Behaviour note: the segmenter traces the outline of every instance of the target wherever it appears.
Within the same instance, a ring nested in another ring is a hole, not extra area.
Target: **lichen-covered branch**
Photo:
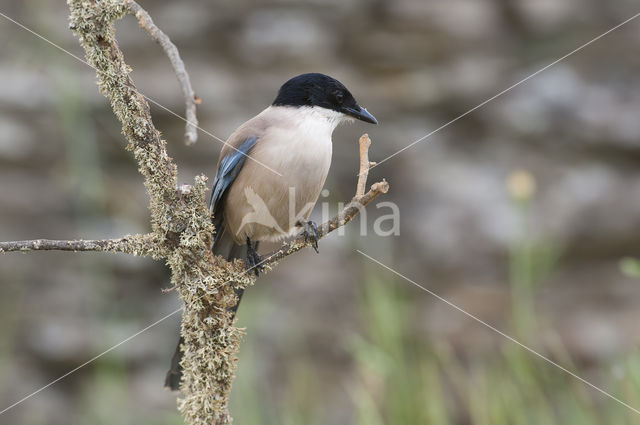
[[[177,168],[166,152],[166,144],[153,124],[147,101],[137,89],[129,75],[130,69],[126,63],[115,39],[114,23],[128,12],[129,3],[118,0],[67,0],[70,10],[71,27],[79,39],[88,63],[95,68],[100,92],[108,98],[128,142],[127,148],[133,152],[150,198],[151,226],[154,242],[147,247],[155,258],[164,258],[171,269],[171,281],[184,303],[182,334],[185,339],[185,374],[179,407],[187,424],[227,424],[231,422],[227,406],[238,350],[239,332],[232,324],[228,309],[236,300],[230,280],[245,286],[250,284],[252,278],[242,274],[239,265],[216,261],[209,249],[214,229],[205,199],[206,177],[196,176],[194,185],[177,187]]]
[[[177,48],[166,34],[157,27],[150,16],[139,4],[132,0],[126,0],[126,4],[127,8],[138,20],[140,27],[146,31],[151,37],[155,41],[160,45],[169,59],[182,89],[186,105],[185,143],[189,145],[193,144],[197,141],[197,137],[198,122],[196,114],[197,105],[200,103],[200,99],[196,96],[191,84],[189,76],[186,70]]]
[[[132,150],[139,165],[139,170],[144,177],[147,190],[150,196],[151,223],[153,231],[171,231],[168,219],[172,216],[173,201],[175,196],[177,168],[166,152],[166,144],[153,124],[148,103],[135,86],[129,74],[131,70],[126,63],[115,39],[113,23],[127,13],[126,5],[122,1],[110,0],[67,0],[71,10],[71,26],[85,51],[86,60],[97,72],[97,82],[101,93],[110,100],[112,109],[122,125],[122,130],[129,143],[127,149]]]
[[[90,240],[55,240],[43,239],[0,242],[0,253],[17,252],[44,251],[56,250],[61,251],[92,251],[117,252],[143,256],[152,254],[148,247],[154,245],[153,234],[143,235],[126,236],[122,238],[114,239]]]

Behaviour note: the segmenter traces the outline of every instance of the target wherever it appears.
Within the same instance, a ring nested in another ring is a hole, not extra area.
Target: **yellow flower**
[[[525,201],[529,200],[534,196],[536,188],[536,182],[534,176],[528,171],[522,169],[518,169],[513,171],[507,176],[506,183],[508,194],[514,199],[518,201]]]

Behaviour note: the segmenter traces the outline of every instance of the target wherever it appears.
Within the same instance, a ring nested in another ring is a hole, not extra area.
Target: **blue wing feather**
[[[212,193],[209,206],[212,213],[217,224],[218,229],[222,223],[221,210],[221,201],[226,191],[231,185],[239,173],[247,157],[248,153],[258,140],[258,137],[252,136],[244,140],[237,149],[231,152],[221,159],[213,185]]]

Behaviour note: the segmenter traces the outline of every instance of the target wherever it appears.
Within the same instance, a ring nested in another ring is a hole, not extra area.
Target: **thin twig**
[[[82,251],[103,251],[128,253],[138,255],[149,255],[149,250],[144,248],[144,244],[149,242],[153,235],[136,235],[115,239],[85,240],[55,240],[43,239],[0,242],[0,253],[40,251],[71,251],[75,252]]]
[[[371,141],[368,134],[364,133],[359,140],[360,164],[360,170],[358,176],[358,180],[356,193],[356,197],[362,197],[365,192],[367,179],[368,177],[368,172],[370,164],[368,155],[368,151],[371,144]]]
[[[133,0],[126,0],[127,10],[137,18],[140,27],[146,31],[151,37],[155,41],[162,47],[170,61],[182,89],[186,105],[185,143],[192,146],[197,140],[197,135],[198,121],[196,115],[197,105],[202,102],[195,94],[190,82],[189,76],[186,70],[177,48],[166,34],[157,27],[148,13],[137,3]]]

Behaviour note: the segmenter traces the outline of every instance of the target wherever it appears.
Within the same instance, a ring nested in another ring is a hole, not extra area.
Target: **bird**
[[[209,205],[215,230],[212,246],[213,253],[229,260],[243,258],[249,272],[259,274],[262,259],[258,253],[259,241],[279,241],[301,233],[318,252],[317,225],[308,219],[324,185],[331,164],[333,131],[342,122],[358,120],[373,124],[379,124],[374,116],[358,104],[348,89],[336,79],[320,73],[306,73],[291,78],[281,86],[273,103],[257,115],[238,127],[228,138],[220,153]],[[175,391],[179,389],[182,374],[181,361],[183,341],[181,337],[172,358],[171,367],[165,378],[165,387]],[[234,316],[243,292],[236,290],[238,302],[231,310]]]

